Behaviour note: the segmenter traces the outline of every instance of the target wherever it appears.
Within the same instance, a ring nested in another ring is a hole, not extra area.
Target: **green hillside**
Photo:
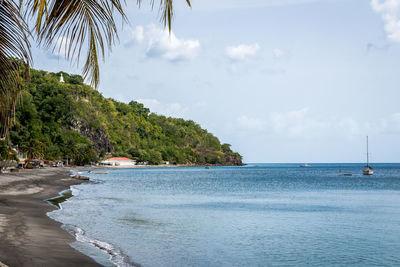
[[[29,158],[42,158],[52,160],[69,159],[76,164],[84,164],[97,161],[107,155],[132,157],[140,161],[148,161],[154,164],[158,164],[168,160],[172,164],[207,164],[242,165],[240,154],[232,152],[229,144],[221,144],[217,137],[203,129],[194,121],[168,117],[155,114],[138,102],[132,101],[127,104],[103,97],[99,92],[84,84],[81,76],[63,73],[65,83],[59,83],[60,73],[50,73],[32,69],[30,82],[23,91],[21,100],[17,107],[15,123],[10,133],[12,142],[28,154]]]

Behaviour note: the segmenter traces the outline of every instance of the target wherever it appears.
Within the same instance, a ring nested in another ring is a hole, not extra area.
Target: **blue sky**
[[[157,9],[153,11],[144,4],[140,10],[133,2],[127,8],[130,24],[123,27],[120,32],[120,42],[107,57],[101,68],[101,83],[99,89],[104,95],[126,102],[136,100],[143,103],[156,113],[194,120],[225,142],[232,144],[233,149],[242,153],[246,162],[361,162],[365,160],[365,136],[369,134],[372,162],[400,162],[400,137],[400,0],[192,0],[192,8],[186,8],[184,0],[175,0],[175,17],[172,36],[164,31],[159,21]],[[57,55],[34,48],[35,67],[52,71],[64,71],[79,73],[81,69],[65,61],[61,55]]]

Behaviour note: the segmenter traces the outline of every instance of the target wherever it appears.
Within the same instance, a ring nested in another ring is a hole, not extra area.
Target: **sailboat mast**
[[[368,136],[366,137],[367,145],[367,166],[369,166],[369,157],[368,144]]]
[[[363,175],[373,175],[374,172],[372,167],[369,166],[369,149],[368,140],[368,136],[366,136],[367,153],[367,164],[363,169]]]

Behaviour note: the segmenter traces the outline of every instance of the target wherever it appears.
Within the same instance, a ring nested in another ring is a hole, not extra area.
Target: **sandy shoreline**
[[[72,185],[81,183],[82,181],[68,177],[68,169],[64,168],[53,168],[51,169],[40,169],[12,174],[0,174],[0,266],[5,265],[10,267],[29,266],[101,266],[89,257],[82,254],[68,245],[75,241],[74,237],[61,229],[61,224],[49,218],[46,213],[56,209],[43,200],[57,196],[60,191],[67,189]]]

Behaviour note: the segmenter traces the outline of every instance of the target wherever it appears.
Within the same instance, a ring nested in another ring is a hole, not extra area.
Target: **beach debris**
[[[76,179],[89,181],[91,179],[89,177],[77,175],[79,176],[74,178],[76,178]]]
[[[70,170],[70,177],[73,178],[81,180],[90,180],[89,177],[83,176],[82,177],[80,172],[73,171],[75,170]]]

